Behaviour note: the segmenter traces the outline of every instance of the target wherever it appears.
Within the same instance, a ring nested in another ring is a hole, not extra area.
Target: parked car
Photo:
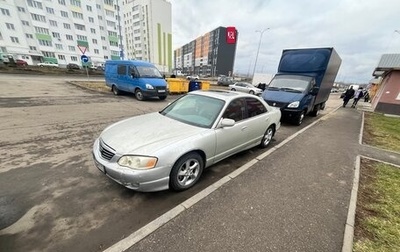
[[[270,106],[260,98],[249,94],[226,91],[213,91],[197,90],[186,94],[169,105],[159,112],[150,113],[129,118],[107,127],[94,142],[93,151],[94,162],[99,170],[118,183],[128,188],[139,191],[156,191],[170,189],[177,191],[185,190],[193,186],[199,179],[204,169],[234,154],[256,146],[264,148],[269,145],[275,133],[280,127],[280,121],[281,113],[279,109]]]
[[[54,67],[58,68],[59,67],[58,63],[50,62],[40,62],[42,63],[38,63],[37,66],[42,67]]]
[[[253,85],[249,83],[243,82],[237,82],[237,83],[229,85],[229,89],[232,91],[238,91],[247,93],[252,94],[259,95],[261,94],[263,90],[259,88],[258,88]]]
[[[69,63],[67,66],[67,69],[75,69],[79,70],[80,68],[81,67],[77,64],[73,63]]]
[[[16,62],[16,66],[21,66],[25,67],[29,65],[28,64],[25,60],[20,59],[16,59],[15,64]]]
[[[221,77],[220,77],[217,82],[217,86],[218,85],[228,86],[235,83],[235,80],[234,82],[233,78],[225,76]]]

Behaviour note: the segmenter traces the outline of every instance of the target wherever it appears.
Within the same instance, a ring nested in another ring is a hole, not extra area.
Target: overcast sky
[[[356,83],[367,83],[373,78],[372,73],[384,53],[400,53],[400,0],[338,0],[334,1],[326,0],[170,0],[172,7],[172,26],[173,50],[220,26],[234,26],[238,31],[238,36],[234,72],[248,74],[252,74],[260,37],[256,30],[270,29],[263,33],[255,72],[275,73],[283,49],[310,47],[334,47],[342,59],[342,64],[336,81],[340,81]]]

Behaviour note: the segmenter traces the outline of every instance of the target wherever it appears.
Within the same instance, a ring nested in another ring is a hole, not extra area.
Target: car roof
[[[234,99],[244,97],[250,97],[252,98],[257,97],[253,95],[240,92],[225,90],[198,90],[187,93],[189,94],[193,94],[206,96],[215,98],[223,100],[228,101],[228,102]]]
[[[125,64],[137,66],[153,66],[153,64],[149,62],[145,61],[137,60],[108,60],[104,63],[107,65],[114,64]]]

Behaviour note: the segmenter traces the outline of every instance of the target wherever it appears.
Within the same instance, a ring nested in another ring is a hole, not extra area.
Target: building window
[[[96,30],[93,28],[90,29],[92,34],[96,34]]]
[[[94,23],[94,18],[93,17],[89,17],[88,19],[90,23]]]
[[[58,59],[61,60],[65,60],[66,59],[64,55],[58,55]]]
[[[25,14],[25,8],[21,7],[18,6],[17,9],[19,12],[24,12]]]
[[[113,6],[113,0],[104,0],[104,4]]]
[[[99,10],[101,10],[101,5],[100,4],[96,4],[96,8]]]
[[[26,38],[33,39],[33,35],[31,34],[26,33]]]
[[[66,5],[65,0],[58,0],[58,2],[60,5],[64,5],[65,6]]]
[[[38,21],[42,22],[46,22],[46,20],[45,16],[31,13],[31,15],[32,19]]]
[[[3,15],[10,16],[10,13],[8,9],[6,9],[0,8]]]
[[[51,47],[52,46],[52,42],[51,41],[43,40],[38,40],[40,45],[44,46],[48,46]]]
[[[99,27],[102,32],[104,29],[104,28],[105,27],[101,26]]]
[[[15,29],[14,25],[10,23],[6,23],[6,25],[7,29],[11,30],[15,30]]]
[[[98,18],[99,20],[103,20],[102,16],[99,15]]]
[[[110,46],[118,46],[118,42],[110,41]]]
[[[57,26],[57,21],[51,20],[49,20],[51,26],[57,27],[58,25]]]
[[[71,58],[70,56],[71,60],[76,62],[77,60],[78,62],[78,58],[75,56],[71,56]]]
[[[107,39],[103,36],[101,36],[101,40],[104,41]]]
[[[80,24],[74,24],[75,28],[75,29],[85,31],[85,26]]]
[[[64,28],[68,29],[72,29],[71,28],[70,24],[64,23],[63,26],[64,24]]]
[[[19,39],[16,37],[10,37],[12,42],[14,43],[18,43],[19,45]]]
[[[61,12],[61,16],[64,17],[68,17],[68,12],[62,11]]]
[[[87,11],[93,12],[92,11],[92,7],[88,5],[86,7]]]
[[[107,48],[108,47],[104,46],[102,47],[105,52],[107,49]]]
[[[56,48],[60,50],[63,50],[63,45],[61,44],[55,44]]]
[[[68,46],[69,51],[76,51],[75,48],[75,46]]]
[[[97,42],[98,44],[97,39],[92,39],[93,44],[97,44]]]
[[[73,40],[73,36],[68,34],[67,33],[66,38],[67,40],[71,40],[72,41]]]
[[[99,54],[99,50],[98,49],[94,49],[94,53],[97,54]]]
[[[76,12],[72,11],[72,16],[75,18],[84,20],[83,19],[83,14],[81,13]]]
[[[46,7],[46,9],[47,13],[52,14],[54,14],[55,13],[53,8]]]
[[[61,37],[60,38],[60,33],[54,32],[52,32],[53,39],[54,38],[56,38],[60,39]]]
[[[29,46],[29,49],[32,51],[37,51],[37,48],[34,46]]]
[[[77,35],[77,40],[86,41],[87,41],[87,36],[79,35]]]
[[[52,52],[42,51],[42,53],[44,57],[48,57],[55,58],[55,56],[54,52]]]
[[[48,29],[40,27],[35,27],[35,30],[37,33],[49,35],[50,34]]]
[[[80,0],[70,0],[71,5],[78,6],[76,7],[81,7],[81,3]]]
[[[43,7],[41,2],[31,0],[27,0],[29,6],[40,9],[43,9]]]

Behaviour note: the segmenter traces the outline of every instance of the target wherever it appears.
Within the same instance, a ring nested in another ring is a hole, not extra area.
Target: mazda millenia
[[[280,128],[281,110],[269,106],[261,99],[253,95],[229,91],[207,91],[197,90],[189,93],[170,104],[161,111],[137,116],[123,120],[107,127],[94,142],[93,149],[93,156],[97,168],[113,180],[128,188],[139,191],[156,191],[170,189],[180,191],[190,188],[198,181],[204,169],[234,154],[256,146],[265,147],[270,143],[275,133]]]

